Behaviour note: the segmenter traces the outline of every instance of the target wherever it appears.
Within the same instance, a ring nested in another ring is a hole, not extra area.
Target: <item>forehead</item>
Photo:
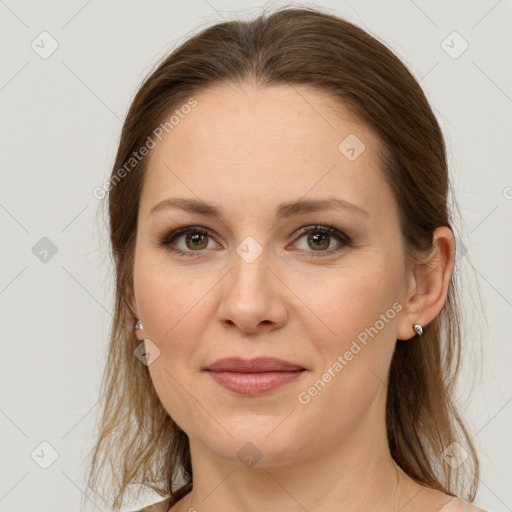
[[[382,176],[379,154],[382,145],[376,134],[346,108],[322,91],[301,85],[288,85],[260,88],[250,85],[238,85],[231,84],[211,88],[194,96],[198,104],[181,117],[150,153],[140,207],[143,215],[157,202],[168,197],[194,197],[209,203],[233,206],[234,211],[242,215],[254,213],[254,206],[273,210],[275,205],[305,197],[315,199],[338,197],[364,207],[371,215],[378,216],[380,208],[386,208],[393,199]]]

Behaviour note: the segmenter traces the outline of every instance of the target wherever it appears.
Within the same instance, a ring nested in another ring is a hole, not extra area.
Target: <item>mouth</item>
[[[237,357],[232,357],[219,360],[205,368],[217,384],[234,393],[247,396],[256,396],[268,393],[296,380],[307,371],[305,367],[286,361],[273,358],[260,358],[248,360]]]

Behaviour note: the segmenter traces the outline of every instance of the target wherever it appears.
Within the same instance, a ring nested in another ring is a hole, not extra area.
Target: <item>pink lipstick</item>
[[[306,370],[304,367],[282,360],[274,358],[259,358],[248,360],[237,357],[222,358],[206,368],[210,373],[212,377],[218,384],[235,393],[248,396],[255,396],[267,393],[295,380],[301,376]]]

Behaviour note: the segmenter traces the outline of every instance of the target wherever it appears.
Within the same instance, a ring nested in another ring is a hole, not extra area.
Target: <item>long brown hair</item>
[[[115,269],[115,307],[102,386],[104,398],[103,411],[89,469],[88,487],[96,490],[101,482],[111,488],[101,496],[110,496],[112,508],[119,509],[130,486],[146,487],[170,499],[171,506],[192,489],[193,479],[188,438],[167,413],[155,392],[148,370],[133,354],[138,343],[132,329],[136,320],[128,299],[133,292],[133,266],[139,201],[148,158],[135,158],[154,136],[156,128],[203,90],[216,84],[250,82],[260,86],[307,84],[331,95],[334,104],[343,104],[377,132],[384,146],[381,168],[399,206],[401,228],[409,262],[419,261],[432,247],[433,230],[443,225],[452,228],[448,200],[450,186],[443,133],[419,84],[400,60],[388,48],[359,27],[319,8],[290,7],[259,15],[251,21],[226,21],[202,30],[165,57],[141,85],[131,105],[124,124],[115,161],[107,188],[111,246]],[[427,486],[473,500],[478,486],[478,460],[471,439],[454,403],[453,388],[461,357],[461,328],[456,265],[443,309],[419,341],[397,342],[390,369],[386,420],[391,456],[409,476]],[[462,466],[454,470],[442,453],[457,441],[469,455]]]

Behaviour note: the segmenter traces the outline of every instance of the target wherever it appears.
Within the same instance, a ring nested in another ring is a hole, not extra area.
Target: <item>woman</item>
[[[128,112],[108,190],[110,229],[116,273],[116,306],[104,382],[106,398],[100,430],[90,469],[90,488],[96,488],[107,461],[114,470],[112,507],[118,510],[130,485],[147,486],[166,498],[144,511],[378,511],[479,511],[471,502],[478,487],[478,460],[470,437],[451,397],[459,362],[461,331],[455,273],[455,240],[447,204],[449,181],[443,135],[419,84],[393,53],[363,30],[335,16],[311,8],[287,8],[247,22],[225,22],[203,30],[167,57],[141,86]]]

